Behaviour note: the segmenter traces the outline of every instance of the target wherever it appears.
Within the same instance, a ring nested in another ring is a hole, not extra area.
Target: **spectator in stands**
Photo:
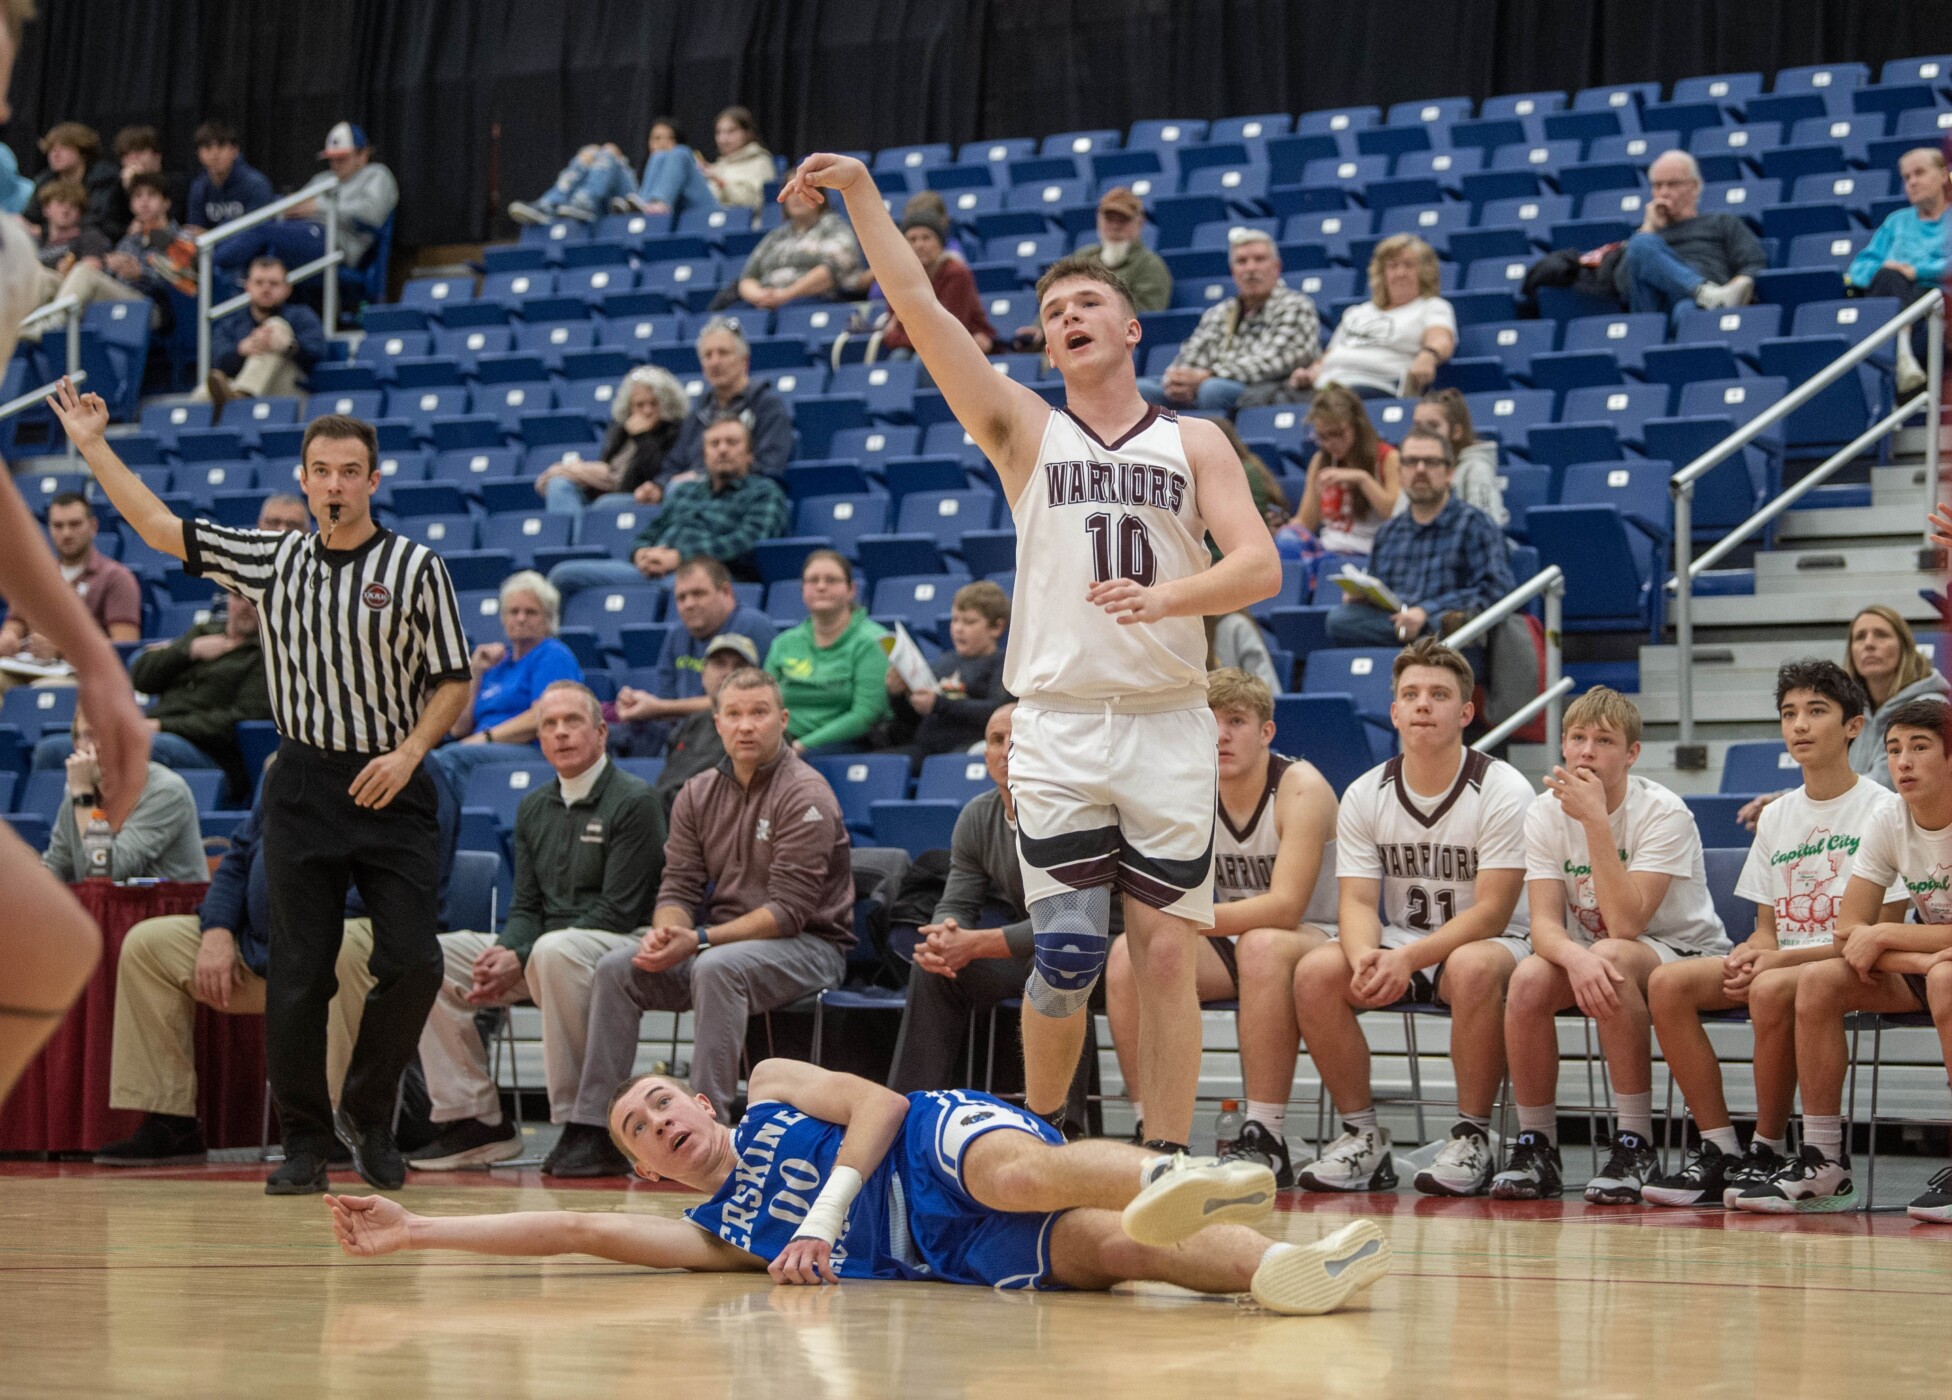
[[[885,678],[888,662],[881,643],[887,632],[860,607],[852,565],[834,549],[816,549],[807,555],[801,573],[802,596],[808,619],[776,637],[767,654],[764,669],[778,680],[790,715],[788,733],[796,753],[857,751],[873,726],[890,712]]]
[[[647,137],[647,153],[642,178],[635,192],[625,197],[630,207],[645,213],[681,213],[689,209],[711,207],[719,203],[697,154],[687,142],[683,130],[673,117],[659,117],[652,122]]]
[[[1307,417],[1316,445],[1307,470],[1304,493],[1294,518],[1281,530],[1302,540],[1304,556],[1309,552],[1369,556],[1380,524],[1402,508],[1397,449],[1380,441],[1358,394],[1339,384],[1329,384],[1314,392]]]
[[[757,210],[763,200],[766,186],[778,176],[774,156],[760,142],[755,120],[751,112],[743,106],[731,106],[722,110],[716,119],[714,133],[719,159],[701,165],[701,171],[720,205]]]
[[[131,570],[101,553],[94,545],[100,528],[92,507],[80,492],[63,492],[52,498],[47,509],[47,528],[62,572],[112,642],[133,642],[141,637],[142,589]],[[0,626],[0,657],[49,662],[61,659],[51,643],[35,629],[30,619],[11,608]],[[10,682],[0,674],[0,690]]]
[[[864,260],[851,228],[835,209],[794,194],[784,201],[785,222],[768,232],[749,255],[734,287],[723,290],[713,303],[716,310],[741,302],[763,309],[773,309],[801,299],[833,300],[844,283],[857,273]]]
[[[1755,274],[1767,266],[1767,257],[1745,220],[1729,212],[1702,214],[1698,208],[1702,185],[1698,163],[1685,151],[1671,150],[1656,158],[1649,170],[1650,193],[1640,228],[1628,241],[1614,273],[1615,287],[1631,312],[1666,312],[1688,302],[1707,308],[1740,306],[1751,300]]]
[[[134,658],[130,668],[133,686],[156,701],[148,716],[152,759],[172,769],[222,769],[241,808],[252,791],[235,730],[240,722],[272,719],[256,606],[240,595],[230,595],[225,613],[195,625],[171,643],[158,643]],[[60,767],[73,748],[66,736],[45,736],[35,748],[33,766],[38,771]]]
[[[81,221],[111,240],[120,236],[121,227],[115,220],[115,197],[120,178],[116,163],[102,158],[100,136],[84,123],[69,121],[56,124],[40,139],[39,146],[47,161],[47,169],[36,183],[36,192],[23,216],[30,223],[41,223],[47,188],[69,181],[83,186],[84,194],[79,204]]]
[[[1225,418],[1211,419],[1228,439],[1240,461],[1257,509],[1271,530],[1278,527],[1288,519],[1286,498],[1282,487],[1261,457],[1243,440],[1233,422]]]
[[[209,120],[195,129],[194,142],[201,171],[192,181],[184,214],[186,235],[200,234],[271,202],[275,196],[270,180],[242,159],[235,131],[225,123]]]
[[[143,791],[129,817],[113,834],[105,874],[113,880],[150,879],[200,883],[208,878],[195,800],[185,781],[154,758],[149,761]],[[81,835],[100,807],[101,773],[86,710],[77,709],[71,728],[73,750],[66,761],[66,795],[55,820],[43,864],[59,879],[72,883],[90,876],[89,860]]]
[[[1238,670],[1265,684],[1272,693],[1279,693],[1288,689],[1279,676],[1265,638],[1253,617],[1244,610],[1233,613],[1205,618],[1208,652],[1206,666],[1209,673],[1224,669]]]
[[[617,717],[633,726],[627,741],[629,753],[651,757],[662,751],[668,731],[685,720],[710,711],[709,693],[703,683],[703,671],[712,646],[726,633],[736,633],[758,652],[749,663],[756,665],[776,633],[775,623],[761,609],[739,605],[727,566],[713,557],[696,557],[679,566],[673,578],[672,603],[680,625],[668,630],[657,662],[651,692],[625,685],[616,695]]]
[[[893,665],[887,668],[885,682],[893,714],[883,747],[899,749],[909,754],[916,772],[928,755],[969,751],[982,741],[990,713],[1013,699],[1001,683],[1004,654],[1000,644],[1010,619],[1010,597],[994,581],[980,580],[962,586],[954,596],[950,618],[951,647],[941,652],[932,666],[938,683],[932,690],[911,691]]]
[[[663,473],[647,499],[656,504],[673,480],[701,469],[703,434],[711,424],[727,416],[738,417],[750,430],[753,446],[753,470],[759,475],[777,480],[782,476],[795,444],[791,408],[767,381],[750,378],[750,348],[736,320],[721,319],[708,322],[697,335],[696,350],[708,394],[702,395],[683,422],[676,442],[666,455]]]
[[[162,253],[180,236],[179,227],[170,216],[170,198],[161,175],[141,172],[130,180],[127,193],[131,212],[126,231],[113,249],[100,257],[83,257],[76,260],[56,290],[56,297],[73,295],[85,304],[107,300],[153,300],[152,325],[160,325],[166,304],[165,285],[150,268],[150,256]],[[28,330],[22,337],[38,339],[41,332]]]
[[[262,858],[262,806],[254,805],[247,819],[230,834],[228,847],[196,913],[153,917],[137,923],[124,938],[117,971],[109,1103],[112,1109],[144,1113],[135,1134],[96,1153],[95,1165],[149,1168],[204,1160],[206,1149],[198,1119],[194,1030],[198,1004],[231,1015],[263,1015],[269,959],[269,880]],[[326,1033],[327,1080],[336,1105],[363,1014],[365,999],[375,982],[368,965],[372,948],[371,919],[349,912],[335,971],[338,989],[329,1005]]]
[[[1479,612],[1513,590],[1508,548],[1501,531],[1483,512],[1457,499],[1449,490],[1454,460],[1447,436],[1413,428],[1403,439],[1401,466],[1408,511],[1384,522],[1376,534],[1368,571],[1395,593],[1404,606],[1393,613],[1368,602],[1346,602],[1332,609],[1326,620],[1328,636],[1336,645],[1385,647],[1408,642],[1428,632],[1440,635],[1461,621],[1450,616]]]
[[[544,756],[557,776],[529,793],[517,809],[513,834],[514,896],[500,935],[489,930],[452,932],[440,935],[446,975],[419,1042],[439,1138],[410,1161],[419,1170],[451,1170],[519,1157],[523,1147],[513,1125],[505,1121],[475,1017],[482,1008],[507,1006],[532,995],[543,1014],[543,1055],[553,1121],[566,1121],[575,1107],[589,1010],[587,970],[604,951],[636,947],[633,932],[652,922],[653,900],[663,868],[666,829],[663,811],[647,784],[608,761],[600,703],[579,680],[557,680],[543,689],[534,707]],[[536,974],[537,958],[557,960],[547,973]],[[561,975],[572,965],[585,969],[582,978]]]
[[[939,302],[964,325],[985,355],[996,346],[997,334],[986,313],[972,273],[966,261],[948,254],[948,220],[927,212],[907,212],[901,224],[904,235],[921,262]],[[890,359],[913,358],[913,344],[897,316],[883,306],[875,320],[881,337],[880,350]]]
[[[314,365],[327,355],[326,332],[317,313],[305,305],[293,302],[284,264],[274,256],[262,256],[252,260],[244,287],[250,303],[213,324],[211,335],[212,370],[196,396],[213,404],[219,421],[224,406],[235,398],[295,395]]]
[[[535,483],[549,511],[580,518],[585,505],[603,494],[620,493],[629,495],[642,504],[654,504],[663,497],[657,481],[691,406],[682,388],[668,371],[647,364],[630,369],[618,386],[611,402],[612,421],[596,458],[564,460],[547,467]]]
[[[330,129],[318,157],[340,181],[338,192],[337,244],[343,255],[342,270],[358,269],[376,242],[378,234],[400,202],[398,182],[388,167],[373,160],[373,151],[364,129],[342,120]],[[287,267],[300,267],[326,255],[325,222],[319,199],[311,199],[298,204],[278,218],[225,242],[213,252],[216,265],[230,271],[242,271],[258,256],[275,256]]]
[[[545,193],[534,201],[511,201],[507,212],[518,224],[543,225],[566,219],[592,224],[618,200],[628,197],[635,180],[627,158],[617,145],[607,142],[586,144],[578,150]]]
[[[1231,412],[1251,389],[1269,402],[1292,372],[1317,360],[1321,354],[1318,313],[1311,298],[1281,283],[1281,260],[1271,236],[1256,228],[1238,227],[1229,233],[1229,263],[1238,295],[1207,309],[1161,379],[1140,378],[1138,390],[1147,401],[1157,404]]]
[[[102,258],[113,246],[101,229],[83,223],[86,206],[86,192],[80,181],[63,178],[43,185],[38,192],[42,230],[38,255],[42,268],[39,292],[42,303],[52,299],[65,275],[84,260]]]
[[[721,764],[726,758],[724,743],[718,732],[712,708],[725,679],[740,667],[758,667],[762,652],[752,638],[729,632],[713,637],[706,645],[700,681],[706,706],[671,723],[665,741],[664,766],[653,786],[668,821],[681,788],[692,778]]]
[[[1952,222],[1945,217],[1951,192],[1945,154],[1936,147],[1922,146],[1904,153],[1898,162],[1908,206],[1887,216],[1864,249],[1852,260],[1844,275],[1849,294],[1894,297],[1905,307],[1945,282],[1952,241]],[[1897,391],[1904,396],[1923,386],[1928,322],[1920,321],[1898,342]]]
[[[729,1122],[734,1107],[748,1019],[839,983],[852,937],[854,886],[847,829],[832,790],[785,742],[788,716],[775,680],[750,666],[725,678],[716,700],[717,724],[728,760],[685,784],[674,808],[655,911],[635,948],[610,952],[597,964],[578,1099],[571,1117],[596,1164],[590,1175],[625,1173],[629,1165],[606,1136],[606,1107],[616,1085],[632,1071],[643,1011],[693,1012],[692,1086]]]
[[[1497,470],[1497,444],[1476,438],[1470,411],[1462,393],[1454,388],[1425,393],[1412,411],[1415,427],[1445,436],[1452,446],[1456,464],[1452,476],[1452,491],[1459,499],[1484,511],[1502,529],[1509,523],[1509,513],[1504,503]]]
[[[1091,258],[1117,273],[1128,289],[1135,311],[1141,314],[1165,310],[1171,303],[1173,277],[1162,258],[1143,242],[1144,211],[1139,196],[1127,187],[1119,186],[1106,191],[1097,208],[1098,242],[1081,247],[1075,256]],[[1033,324],[1016,329],[1016,343],[1028,349],[1041,349],[1045,343],[1041,326]]]
[[[1457,342],[1454,308],[1439,293],[1440,274],[1435,251],[1423,240],[1408,233],[1385,237],[1373,251],[1368,268],[1369,300],[1345,309],[1325,353],[1314,363],[1301,366],[1288,378],[1287,391],[1280,398],[1304,398],[1319,385],[1340,384],[1366,396],[1417,395],[1428,385],[1440,366],[1452,356]]]
[[[560,626],[561,596],[540,573],[523,569],[505,579],[499,589],[501,621],[506,642],[478,644],[470,657],[471,687],[468,701],[449,732],[450,742],[429,756],[444,768],[457,794],[466,794],[468,776],[484,763],[533,761],[536,756],[542,697],[557,681],[583,682],[583,669],[571,650],[555,636]]]
[[[1868,720],[1851,743],[1848,756],[1853,770],[1887,788],[1893,788],[1884,738],[1892,713],[1913,700],[1952,697],[1952,684],[1934,665],[1932,659],[1919,649],[1910,625],[1895,608],[1880,603],[1865,607],[1849,622],[1844,670],[1866,691]],[[1757,796],[1738,810],[1738,821],[1752,831],[1763,809],[1784,794],[1780,791]]]
[[[994,787],[966,803],[953,830],[948,877],[928,923],[920,927],[888,1083],[899,1094],[960,1086],[971,1017],[994,1012],[1002,1001],[1020,998],[1033,963],[1033,932],[1024,895],[1008,766],[1015,702],[992,711],[984,732],[984,764]],[[1069,1121],[1084,1124],[1089,1067],[1082,1057],[1066,1109]],[[1122,907],[1113,901],[1110,928],[1114,937],[1122,933]]]
[[[260,507],[256,528],[262,531],[308,531],[313,524],[306,501],[302,496],[290,493],[277,493],[266,498]]]
[[[181,209],[187,188],[180,176],[165,172],[160,138],[154,126],[134,125],[122,128],[112,140],[112,156],[119,169],[119,184],[114,206],[116,218],[125,226],[132,217],[132,183],[140,174],[159,177],[171,209]]]

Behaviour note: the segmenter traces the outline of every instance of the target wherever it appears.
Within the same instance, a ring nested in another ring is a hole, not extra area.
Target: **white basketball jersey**
[[[1342,799],[1337,823],[1337,874],[1342,877],[1380,880],[1384,915],[1383,947],[1401,947],[1429,934],[1474,904],[1478,870],[1526,868],[1525,817],[1535,795],[1526,780],[1508,764],[1467,748],[1452,787],[1439,798],[1421,798],[1408,788],[1400,755],[1351,782]],[[1510,927],[1499,935],[1528,936],[1529,920],[1525,897],[1520,897]]]
[[[1222,802],[1217,805],[1218,820],[1214,835],[1214,896],[1216,905],[1268,894],[1280,843],[1274,808],[1281,781],[1295,760],[1280,754],[1270,753],[1266,784],[1257,806],[1244,826],[1236,827]],[[1338,913],[1335,844],[1331,839],[1324,847],[1317,880],[1302,921],[1319,928],[1334,929]]]
[[[1004,671],[1005,687],[1021,700],[1062,708],[1064,703],[1142,700],[1141,709],[1193,708],[1205,704],[1206,641],[1201,618],[1189,616],[1123,626],[1086,597],[1092,582],[1125,576],[1148,586],[1198,574],[1211,564],[1193,479],[1175,414],[1151,406],[1131,430],[1108,445],[1065,409],[1051,412],[1035,469],[1012,508],[1018,537],[1015,598]]]

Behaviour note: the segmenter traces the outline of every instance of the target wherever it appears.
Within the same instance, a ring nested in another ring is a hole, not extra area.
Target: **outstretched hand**
[[[64,376],[46,402],[59,420],[68,438],[78,450],[85,450],[103,440],[110,416],[104,398],[94,393],[78,394],[72,381]]]
[[[340,1196],[328,1194],[322,1198],[331,1211],[334,1233],[344,1252],[355,1257],[376,1257],[406,1249],[410,1244],[410,1224],[415,1217],[396,1202],[379,1195]]]
[[[827,201],[821,191],[828,189],[843,193],[857,179],[867,174],[867,168],[857,157],[821,152],[807,156],[796,169],[779,192],[777,198],[782,204],[790,194],[821,206]]]

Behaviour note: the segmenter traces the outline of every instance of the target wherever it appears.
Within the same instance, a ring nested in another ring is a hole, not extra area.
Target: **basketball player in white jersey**
[[[1836,923],[1862,842],[1872,827],[1902,807],[1895,792],[1852,770],[1849,748],[1866,723],[1867,698],[1858,683],[1834,661],[1798,659],[1779,669],[1776,696],[1784,744],[1800,766],[1803,784],[1765,807],[1734,893],[1754,905],[1753,932],[1720,962],[1678,961],[1654,970],[1647,997],[1664,1059],[1700,1132],[1698,1145],[1679,1169],[1642,1187],[1645,1201],[1664,1206],[1723,1205],[1730,1208],[1743,1190],[1766,1183],[1784,1164],[1796,1088],[1795,1013],[1797,981],[1811,964],[1837,958]],[[1703,1013],[1748,1007],[1754,1035],[1752,1062],[1757,1111],[1755,1130],[1746,1153],[1739,1144],[1725,1096],[1720,1065],[1702,1019]],[[1908,894],[1901,882],[1885,890],[1881,921],[1901,922]]]
[[[1197,985],[1201,1003],[1238,999],[1238,1038],[1247,1106],[1245,1128],[1226,1155],[1270,1166],[1281,1190],[1294,1184],[1283,1128],[1300,1043],[1292,993],[1293,970],[1303,955],[1334,936],[1338,904],[1334,870],[1335,795],[1325,778],[1310,763],[1271,752],[1273,695],[1264,682],[1234,667],[1209,674],[1209,703],[1217,722],[1219,786],[1214,862],[1214,923],[1198,950]],[[1108,1016],[1122,1074],[1133,1074],[1139,1033],[1135,979],[1124,939],[1112,946],[1106,978]],[[1143,1126],[1143,1101],[1134,1099],[1133,1110]]]
[[[1086,1028],[1087,1000],[1106,963],[1111,891],[1120,890],[1140,991],[1140,1082],[1155,1142],[1178,1147],[1189,1138],[1202,1039],[1196,984],[1198,931],[1212,925],[1211,864],[1216,776],[1215,726],[1206,704],[1204,616],[1239,610],[1279,589],[1280,563],[1230,445],[1215,426],[1148,405],[1139,397],[1132,358],[1141,334],[1128,292],[1115,273],[1094,262],[1067,257],[1047,271],[1038,286],[1040,327],[1067,394],[1062,410],[996,372],[963,326],[936,301],[926,272],[891,218],[865,165],[850,156],[812,154],[780,192],[823,203],[822,190],[837,190],[880,287],[956,417],[997,471],[1018,529],[1018,599],[1006,656],[1005,685],[1019,700],[1011,756],[1011,785],[1035,949],[1023,1020],[1027,1103],[1043,1117],[1061,1115]],[[1212,564],[1204,542],[1210,534],[1224,557]]]
[[[1370,1084],[1370,1059],[1358,1013],[1406,1001],[1441,1002],[1452,1010],[1451,1047],[1461,1117],[1434,1163],[1415,1178],[1417,1190],[1446,1196],[1483,1191],[1492,1162],[1488,1120],[1504,1071],[1503,1008],[1505,987],[1530,948],[1520,897],[1525,870],[1524,820],[1534,793],[1512,766],[1465,747],[1461,739],[1472,714],[1473,673],[1461,654],[1426,635],[1407,647],[1393,663],[1391,716],[1402,754],[1356,779],[1343,794],[1338,820],[1339,939],[1306,955],[1296,970],[1294,987],[1301,1034],[1343,1119],[1343,1133],[1297,1175],[1298,1184],[1314,1191],[1388,1190],[1396,1184],[1389,1133],[1378,1126]]]

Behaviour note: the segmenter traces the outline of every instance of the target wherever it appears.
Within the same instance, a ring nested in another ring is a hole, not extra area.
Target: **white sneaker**
[[[1384,1277],[1390,1271],[1392,1250],[1388,1237],[1372,1222],[1361,1219],[1309,1245],[1275,1245],[1267,1252],[1254,1275],[1249,1289],[1255,1302],[1271,1311],[1292,1315],[1314,1315],[1333,1311],[1355,1293]]]
[[[554,215],[532,204],[522,201],[511,202],[507,209],[510,217],[519,223],[536,226],[546,225],[555,221]]]
[[[1141,1245],[1164,1246],[1177,1243],[1209,1225],[1224,1223],[1253,1224],[1269,1215],[1276,1193],[1274,1173],[1264,1164],[1243,1159],[1225,1160],[1177,1153],[1156,1163],[1147,1184],[1122,1212],[1123,1233]]]
[[[1752,1213],[1793,1214],[1855,1210],[1858,1202],[1847,1161],[1830,1160],[1817,1148],[1805,1143],[1798,1157],[1788,1160],[1770,1181],[1744,1191],[1735,1201],[1736,1208]]]
[[[1753,287],[1753,281],[1745,276],[1738,276],[1725,283],[1704,282],[1695,292],[1695,299],[1698,305],[1706,309],[1716,309],[1738,307],[1748,303]]]
[[[1464,1197],[1483,1195],[1488,1189],[1495,1165],[1495,1158],[1486,1135],[1471,1124],[1461,1122],[1456,1125],[1432,1165],[1417,1173],[1413,1184],[1419,1192],[1429,1195]]]
[[[1895,365],[1895,391],[1898,398],[1903,399],[1925,387],[1927,380],[1926,372],[1911,352],[1908,338],[1901,338]]]
[[[1397,1184],[1391,1153],[1390,1133],[1380,1128],[1354,1129],[1345,1126],[1345,1132],[1330,1144],[1319,1159],[1300,1168],[1296,1174],[1297,1184],[1306,1189],[1319,1191],[1356,1192],[1394,1189]]]

